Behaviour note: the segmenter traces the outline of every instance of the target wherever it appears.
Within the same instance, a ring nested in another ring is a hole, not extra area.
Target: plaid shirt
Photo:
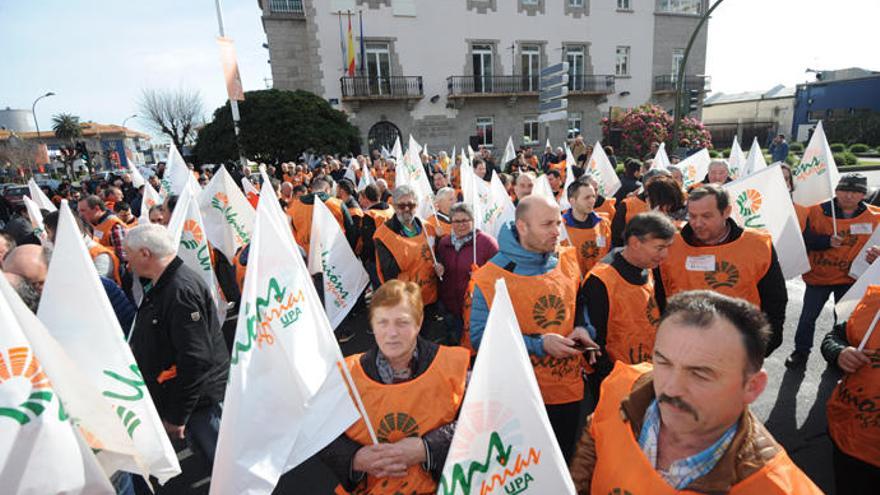
[[[127,256],[123,248],[124,241],[126,233],[126,229],[123,225],[117,224],[110,230],[110,241],[115,254],[123,266],[127,263]]]
[[[734,423],[718,440],[706,449],[692,456],[672,462],[667,471],[658,470],[659,474],[673,487],[678,490],[682,490],[695,480],[705,475],[712,470],[731,444],[737,430],[738,424]],[[656,398],[647,409],[639,438],[639,445],[651,464],[656,470],[657,458],[657,444],[661,425],[659,406]]]

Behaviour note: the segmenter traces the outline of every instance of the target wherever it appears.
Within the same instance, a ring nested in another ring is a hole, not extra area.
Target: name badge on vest
[[[94,236],[96,240],[101,241],[103,237],[103,232],[99,230],[95,230],[93,233],[93,237]]]
[[[606,247],[606,240],[605,236],[598,235],[596,239],[596,243],[597,247],[603,248]]]
[[[686,270],[691,271],[697,271],[708,272],[715,271],[716,264],[715,255],[702,255],[700,256],[688,256],[686,260]]]
[[[870,223],[857,223],[850,225],[850,235],[861,235],[863,234],[870,235],[873,233],[873,225]]]

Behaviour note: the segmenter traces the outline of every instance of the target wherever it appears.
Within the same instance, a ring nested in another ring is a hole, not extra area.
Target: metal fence
[[[340,78],[343,98],[390,98],[419,97],[423,96],[422,76],[390,76],[386,77],[355,76]]]

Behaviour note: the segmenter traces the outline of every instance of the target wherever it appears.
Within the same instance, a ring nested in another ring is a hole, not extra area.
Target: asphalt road
[[[827,303],[817,323],[814,348],[805,372],[791,372],[784,367],[784,360],[793,349],[793,338],[802,303],[804,284],[799,280],[788,282],[789,300],[783,345],[765,363],[770,379],[766,390],[753,406],[753,410],[787,451],[797,465],[806,472],[817,485],[829,494],[834,494],[830,441],[827,434],[825,404],[840,375],[837,371],[828,368],[819,351],[819,345],[824,335],[831,327],[833,320],[832,303]],[[330,473],[318,462],[310,461],[283,476],[274,494],[306,495],[332,494],[335,484]],[[356,327],[356,337],[341,346],[346,355],[367,350],[373,343],[373,337],[366,333],[366,318],[360,317],[348,322]],[[171,490],[170,493],[207,493],[207,479],[201,474],[196,476],[182,476],[185,480],[175,480],[180,488]],[[202,463],[200,459],[191,455],[181,464],[192,466]],[[584,403],[585,410],[590,406]]]

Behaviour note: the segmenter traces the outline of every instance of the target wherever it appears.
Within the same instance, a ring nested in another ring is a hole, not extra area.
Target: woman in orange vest
[[[420,288],[415,283],[393,280],[386,283],[373,294],[370,306],[370,322],[377,346],[365,353],[349,356],[346,361],[356,388],[362,399],[370,425],[361,418],[343,434],[319,453],[319,457],[337,476],[341,484],[336,493],[383,495],[407,494],[424,495],[434,494],[455,429],[455,424],[465,391],[470,354],[464,348],[440,346],[418,336],[424,315]]]
[[[452,206],[456,201],[456,195],[455,190],[450,187],[443,187],[436,192],[434,201],[435,207],[435,213],[428,218],[427,223],[433,226],[438,238],[448,235],[451,231],[450,211]]]
[[[826,360],[846,373],[832,393],[827,405],[828,426],[834,449],[833,456],[836,489],[837,493],[865,494],[876,493],[880,476],[880,410],[876,405],[880,392],[880,332],[870,326],[880,307],[880,285],[870,285],[847,321],[835,326],[825,337],[822,343],[822,353]],[[872,330],[871,336],[866,335]]]
[[[869,285],[860,301],[846,322],[836,325],[825,337],[822,343],[822,354],[829,363],[837,366],[846,374],[833,391],[827,405],[828,430],[834,447],[833,458],[835,477],[836,493],[847,494],[871,494],[877,492],[880,481],[880,395],[880,329],[872,328],[870,324],[880,309],[880,285]],[[871,334],[866,340],[866,334],[872,330]]]
[[[591,184],[582,178],[569,184],[567,195],[571,208],[563,213],[563,220],[568,238],[567,245],[573,246],[577,255],[580,272],[581,280],[597,262],[607,254],[610,248],[610,236],[611,230],[608,218],[592,210],[597,196],[595,190]]]

